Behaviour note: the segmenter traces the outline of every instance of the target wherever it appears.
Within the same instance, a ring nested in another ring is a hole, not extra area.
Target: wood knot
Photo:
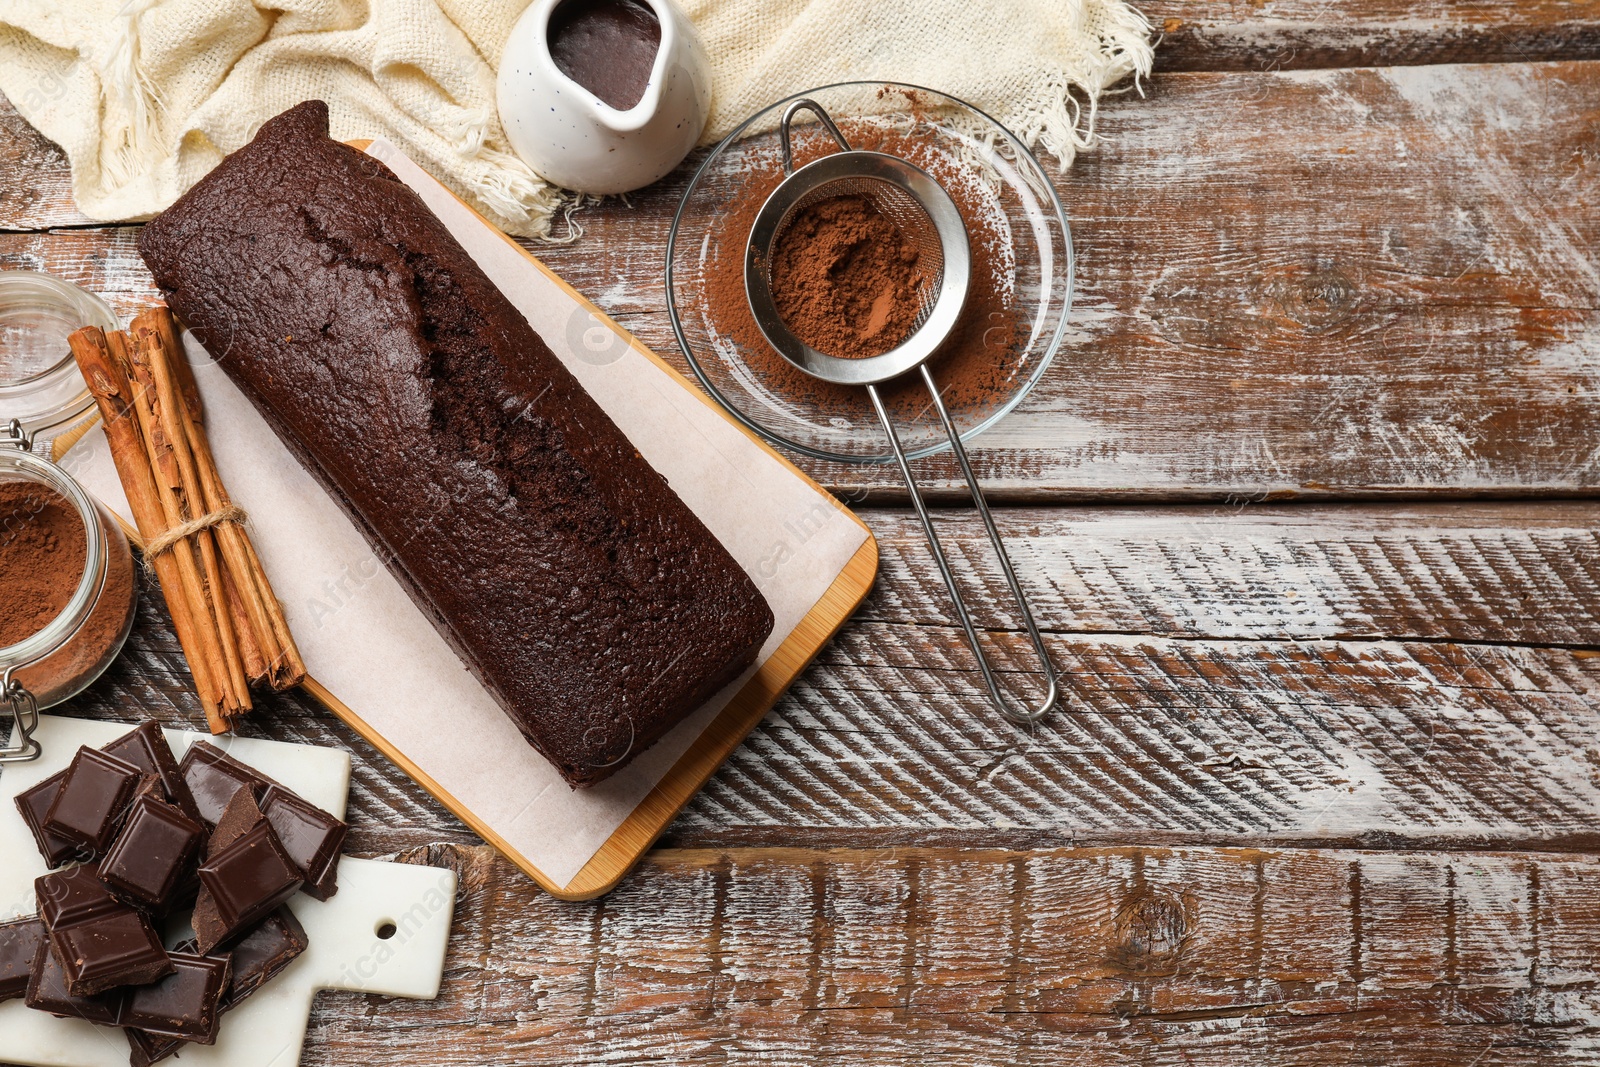
[[[1191,934],[1194,909],[1192,898],[1159,888],[1146,888],[1132,893],[1118,911],[1115,922],[1115,945],[1109,961],[1117,967],[1133,974],[1155,976],[1176,974],[1182,953]]]
[[[458,880],[458,896],[481,889],[486,884],[498,854],[490,846],[468,846],[446,843],[433,843],[410,848],[393,855],[394,862],[451,869],[456,873]]]
[[[1266,294],[1280,316],[1308,330],[1325,330],[1345,322],[1355,314],[1358,302],[1358,286],[1351,278],[1333,267],[1320,267],[1306,273],[1267,279]]]

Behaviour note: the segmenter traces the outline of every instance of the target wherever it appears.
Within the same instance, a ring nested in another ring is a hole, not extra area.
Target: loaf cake
[[[415,193],[377,160],[329,138],[326,104],[308,100],[277,117],[140,233],[139,250],[168,302],[304,464],[343,506],[402,584],[526,737],[574,787],[593,784],[621,767],[749,665],[774,625],[770,607],[742,568],[640,454]],[[396,694],[448,730],[450,694]]]

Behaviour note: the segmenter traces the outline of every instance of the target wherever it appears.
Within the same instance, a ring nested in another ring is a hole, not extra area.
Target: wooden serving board
[[[308,678],[305,688],[407,773],[488,842],[496,847],[553,896],[569,900],[591,899],[610,890],[637,863],[674,818],[855,611],[871,589],[878,569],[878,544],[865,524],[851,513],[850,518],[864,533],[866,538],[823,595],[779,647],[753,675],[572,880],[559,885],[502,838],[492,826],[447,791],[314,678]],[[457,197],[456,201],[560,289],[572,302],[666,373],[677,386],[733,426],[817,493],[832,499],[828,492],[730,415],[693,384],[522,247]],[[351,145],[365,152],[374,142],[357,139]]]
[[[879,552],[870,531],[822,488],[758,439],[547,268],[386,144],[375,147],[432,206],[643,453],[755,576],[774,607],[778,622],[763,659],[736,690],[722,693],[611,781],[574,796],[549,771],[461,670],[453,652],[438,659],[437,636],[408,598],[396,594],[386,610],[373,604],[385,594],[344,585],[355,562],[357,584],[386,581],[366,544],[333,507],[226,378],[208,366],[196,366],[223,475],[254,519],[259,547],[313,672],[304,687],[550,893],[564,899],[590,899],[615,885],[854,611],[874,582]],[[309,609],[322,577],[331,576],[332,610]],[[110,500],[117,483],[105,464],[88,485]],[[768,547],[792,538],[794,551],[769,567]],[[434,664],[406,680],[411,658]],[[609,358],[590,361],[598,330],[602,347]],[[284,513],[308,509],[286,531]],[[451,723],[441,742],[439,715]],[[191,360],[205,355],[191,340]]]

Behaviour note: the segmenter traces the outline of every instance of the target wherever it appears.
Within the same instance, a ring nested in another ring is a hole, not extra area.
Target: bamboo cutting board
[[[225,376],[204,362],[205,352],[188,340],[223,476],[252,517],[258,546],[312,671],[305,688],[550,893],[564,899],[588,899],[615,885],[845,621],[871,588],[877,568],[877,545],[862,522],[538,261],[384,142],[355,144],[382,158],[423,197],[643,453],[761,584],[779,620],[757,667],[606,783],[573,795],[531,751],[451,652],[440,658],[442,643],[420,611],[396,587],[367,544],[291,456]],[[86,484],[115,506],[116,477],[91,454]],[[432,671],[406,675],[413,647],[434,655]],[[767,568],[768,546],[780,543],[795,560]],[[589,360],[599,330],[607,354],[604,364]],[[309,509],[288,522],[282,511]],[[369,648],[376,657],[369,664],[357,650]]]

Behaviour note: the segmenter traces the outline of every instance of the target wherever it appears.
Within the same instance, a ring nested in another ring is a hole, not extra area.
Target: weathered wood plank
[[[47,139],[24,120],[9,99],[0,93],[0,231],[39,229],[55,226],[94,224],[94,220],[78,212],[73,199],[70,172],[65,155],[55,143]]]
[[[1600,754],[1594,747],[1600,636],[1600,511],[1585,503],[1480,507],[1028,510],[1003,510],[1000,521],[1066,684],[1066,710],[1030,735],[999,723],[950,618],[945,592],[914,520],[900,512],[866,512],[881,545],[881,581],[861,612],[688,810],[672,832],[686,841],[762,842],[773,827],[812,827],[824,842],[896,826],[909,838],[982,832],[1034,842],[1043,831],[1079,840],[1182,840],[1200,823],[1207,841],[1531,841],[1591,848],[1600,836]],[[980,527],[947,517],[945,544],[1007,670],[1028,671],[1031,659]]]
[[[814,841],[944,840],[1015,841],[1315,842],[1393,847],[1494,845],[1592,849],[1597,846],[1596,674],[1593,653],[1444,644],[1190,641],[1151,637],[1049,639],[1052,658],[1066,676],[1066,708],[1028,735],[1003,724],[989,705],[953,628],[900,628],[862,624],[843,635],[691,804],[672,832],[674,841],[762,842],[809,827]],[[990,644],[1011,671],[1026,663],[1027,643],[1010,634]]]
[[[1265,639],[1389,639],[1600,648],[1600,504],[1568,501],[1466,504],[1002,509],[998,521],[1039,618],[1048,629],[1075,634],[1154,634],[1187,637]],[[864,509],[880,545],[880,580],[856,618],[895,625],[942,625],[950,620],[947,592],[930,558],[922,527],[907,511]],[[1021,629],[993,551],[969,511],[950,509],[935,519],[958,577],[991,625]]]
[[[979,442],[976,465],[994,495],[1014,499],[1329,495],[1593,492],[1600,421],[1593,372],[1600,346],[1600,276],[1592,251],[1600,237],[1600,215],[1568,207],[1600,198],[1600,62],[1159,77],[1145,100],[1119,98],[1102,111],[1106,141],[1058,181],[1079,250],[1075,329],[1035,395]],[[663,244],[671,190],[661,190],[608,230],[598,214],[588,221],[608,253],[597,260],[581,246],[544,253],[556,268],[626,318],[645,341],[678,360],[655,289],[635,282],[640,260]],[[894,492],[892,470],[808,464],[823,481],[846,492]],[[949,488],[955,468],[948,461],[929,461],[927,480]]]
[[[1218,4],[1211,0],[1156,0],[1141,7],[1161,33],[1156,68],[1163,73],[1190,71],[1263,71],[1330,67],[1600,59],[1600,0],[1472,0],[1444,5],[1420,18],[1414,4],[1390,0],[1331,3],[1326,0],[1253,0],[1249,3]],[[91,223],[74,207],[66,164],[60,150],[22,121],[11,102],[0,94],[0,229],[40,228]],[[47,82],[33,90],[42,97],[59,90]]]
[[[444,994],[432,1005],[324,997],[307,1063],[390,1061],[477,1064],[491,1045],[498,1064],[726,1063],[1023,1064],[1578,1064],[1600,1054],[1595,938],[1600,932],[1600,867],[1596,858],[1493,854],[1184,850],[660,850],[607,899],[577,906],[550,900],[486,850],[431,850],[416,858],[455,865],[466,875]]]
[[[995,497],[1022,500],[1570,493],[1592,494],[1600,480],[1600,394],[1594,373],[1600,354],[1600,215],[1576,206],[1600,199],[1600,62],[1171,76],[1158,79],[1146,101],[1120,97],[1103,112],[1107,141],[1060,180],[1080,248],[1077,320],[1069,344],[1032,398],[981,441],[974,458]],[[684,366],[663,314],[659,258],[681,179],[585,214],[588,236],[574,247],[539,249],[551,264],[669,359]],[[0,265],[54,269],[105,291],[125,310],[151,294],[128,229],[0,236]],[[806,467],[836,490],[900,499],[890,470],[810,463]],[[927,479],[945,500],[958,497],[949,461],[928,462]]]
[[[1066,710],[1030,735],[1001,724],[989,706],[913,521],[899,512],[866,512],[883,548],[883,576],[866,606],[668,831],[675,845],[950,843],[1022,845],[1115,842],[1582,848],[1600,845],[1600,588],[1599,504],[1213,509],[1002,510],[999,517],[1066,682]],[[287,696],[271,701],[250,730],[281,739],[345,745],[357,752],[352,848],[373,854],[418,841],[472,841],[460,824],[311,701]],[[128,653],[70,713],[126,719],[130,707],[170,722],[199,722],[175,643],[149,593]],[[1026,670],[1026,651],[1002,602],[1003,590],[976,524],[949,516],[943,526],[960,578],[993,628],[991,644],[1006,669]]]
[[[1400,0],[1360,0],[1351,3],[1322,0],[1258,0],[1221,4],[1209,0],[1156,0],[1139,6],[1162,33],[1157,53],[1158,71],[1238,71],[1457,63],[1516,62],[1600,58],[1600,5],[1591,0],[1537,0],[1468,0],[1423,7]]]

